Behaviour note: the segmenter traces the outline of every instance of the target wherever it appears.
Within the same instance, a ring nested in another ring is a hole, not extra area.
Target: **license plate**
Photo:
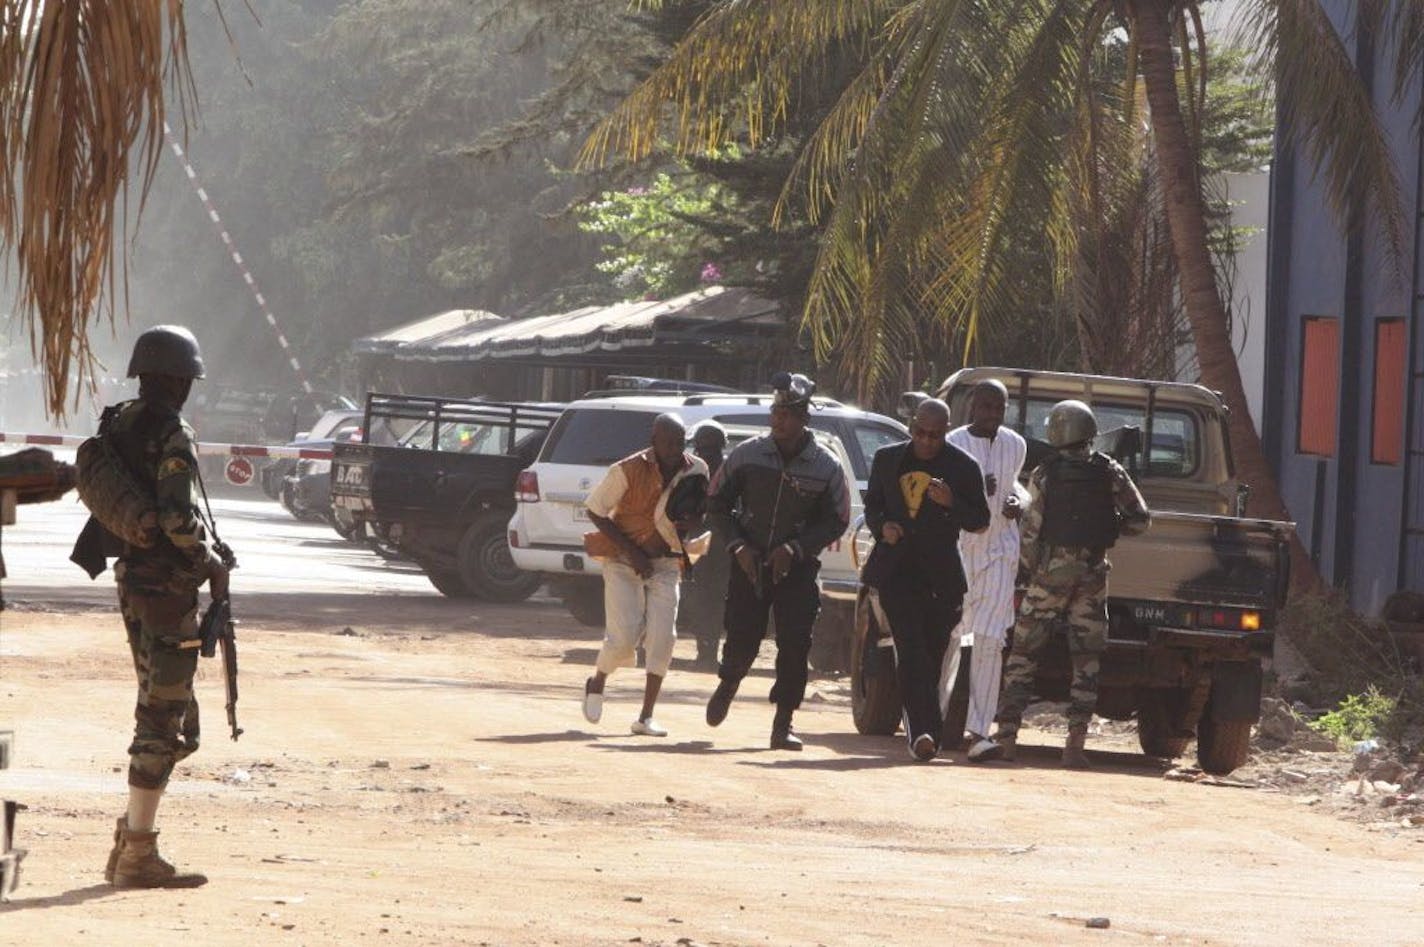
[[[576,521],[581,521],[585,522],[589,521],[589,516],[587,508],[581,505],[576,505],[572,507],[573,513],[573,519]]]
[[[1138,624],[1157,626],[1181,626],[1187,624],[1189,619],[1189,609],[1179,605],[1140,602],[1131,604],[1131,615]]]
[[[365,466],[349,465],[341,465],[336,468],[334,480],[339,487],[363,487],[366,483],[366,470]]]

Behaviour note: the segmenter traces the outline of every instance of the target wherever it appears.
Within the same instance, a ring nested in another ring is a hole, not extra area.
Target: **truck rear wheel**
[[[603,628],[606,620],[602,582],[590,580],[568,583],[562,592],[561,598],[564,605],[574,619],[584,626],[590,627]]]
[[[473,522],[460,541],[457,552],[459,575],[472,594],[489,601],[509,603],[527,600],[543,582],[542,575],[518,569],[509,550],[507,528],[508,514],[496,511],[481,516]]]
[[[1214,775],[1227,775],[1245,763],[1249,755],[1250,737],[1252,722],[1248,720],[1234,721],[1213,721],[1209,706],[1197,727],[1197,759],[1201,770]]]
[[[899,727],[902,709],[892,649],[878,647],[879,629],[872,612],[869,591],[863,589],[857,598],[851,657],[852,710],[854,723],[859,733],[870,735],[893,735]]]
[[[1191,737],[1180,734],[1181,714],[1189,698],[1189,693],[1179,689],[1151,688],[1140,691],[1137,714],[1139,742],[1144,753],[1149,756],[1172,759],[1182,756]]]

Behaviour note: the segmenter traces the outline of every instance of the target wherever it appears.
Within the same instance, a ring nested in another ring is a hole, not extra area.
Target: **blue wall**
[[[1278,474],[1286,504],[1326,579],[1348,588],[1355,607],[1372,614],[1397,587],[1424,590],[1424,531],[1424,498],[1424,382],[1424,333],[1420,333],[1419,281],[1424,255],[1419,239],[1421,134],[1415,124],[1424,78],[1421,74],[1401,100],[1393,101],[1393,60],[1386,42],[1372,43],[1355,35],[1348,20],[1351,3],[1325,0],[1325,5],[1372,87],[1373,99],[1394,151],[1406,219],[1406,251],[1396,266],[1372,208],[1355,207],[1359,227],[1347,227],[1335,218],[1308,159],[1278,144],[1272,182],[1266,395],[1263,437]],[[1336,455],[1322,458],[1297,452],[1301,379],[1303,320],[1310,315],[1340,319],[1340,402]],[[1412,344],[1407,401],[1414,406],[1403,463],[1392,465],[1371,462],[1377,319],[1404,317]]]

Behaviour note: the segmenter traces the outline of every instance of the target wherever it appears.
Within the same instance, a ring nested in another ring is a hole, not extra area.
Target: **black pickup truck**
[[[541,585],[541,576],[518,569],[509,554],[507,524],[514,507],[514,486],[519,472],[533,461],[564,405],[447,399],[371,393],[366,399],[362,442],[334,444],[331,478],[333,508],[345,511],[373,533],[421,565],[435,587],[445,595],[508,602],[524,600]]]

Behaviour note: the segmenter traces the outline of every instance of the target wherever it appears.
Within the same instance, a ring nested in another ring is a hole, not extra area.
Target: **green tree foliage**
[[[606,191],[576,208],[580,230],[603,237],[602,251],[605,257],[596,264],[597,271],[606,274],[617,291],[630,298],[646,297],[661,298],[685,292],[721,273],[720,267],[707,256],[712,243],[696,220],[715,213],[719,201],[718,188],[689,173],[675,175],[666,171],[655,174],[648,185]]]

